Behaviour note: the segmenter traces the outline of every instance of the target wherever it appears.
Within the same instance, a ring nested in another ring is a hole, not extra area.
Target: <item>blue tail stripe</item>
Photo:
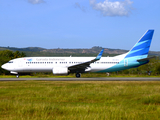
[[[135,47],[147,42],[149,41],[140,41],[142,42],[138,42],[135,46]]]
[[[130,54],[132,54],[136,52],[141,51],[143,48],[140,49],[132,51],[130,51]]]
[[[145,48],[146,47],[150,47],[151,41],[152,40],[148,41],[140,45],[136,46],[131,50],[133,51],[139,49]]]
[[[140,41],[144,41],[148,39],[152,39],[153,34],[154,30],[148,30],[146,34],[142,37]]]
[[[149,50],[152,39],[152,38],[154,31],[155,30],[148,30],[145,34],[136,44],[128,53],[125,58],[131,57],[144,55],[148,55]]]
[[[148,47],[144,49],[139,50],[141,51],[134,52],[130,54],[127,55],[126,58],[136,56],[144,55],[148,55],[149,49],[149,47]]]

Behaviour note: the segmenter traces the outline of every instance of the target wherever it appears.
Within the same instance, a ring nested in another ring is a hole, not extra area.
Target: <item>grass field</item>
[[[68,81],[13,81],[8,82],[2,81],[4,82],[0,82],[0,119],[5,120],[36,120],[67,119],[74,119],[81,120],[86,119],[95,120],[99,119],[118,120],[160,120],[160,82],[156,81],[152,81],[148,82],[144,81],[138,81],[134,82],[126,81]]]

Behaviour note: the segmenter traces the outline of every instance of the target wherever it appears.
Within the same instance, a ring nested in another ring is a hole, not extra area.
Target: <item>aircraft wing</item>
[[[72,70],[75,71],[75,70],[80,71],[82,70],[83,72],[88,66],[89,68],[90,64],[95,62],[96,61],[100,60],[104,50],[103,48],[99,54],[98,54],[96,58],[90,61],[85,62],[71,66],[68,67],[68,69],[72,71]]]
[[[139,62],[146,61],[157,57],[155,56],[151,57],[150,57],[142,59],[136,60]]]

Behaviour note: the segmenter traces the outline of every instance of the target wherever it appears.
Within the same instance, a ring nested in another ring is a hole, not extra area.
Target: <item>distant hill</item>
[[[102,47],[93,47],[89,49],[59,49],[61,48],[55,49],[48,49],[42,50],[42,52],[46,52],[57,53],[71,53],[69,54],[76,53],[94,53],[98,54],[102,49]],[[127,52],[127,50],[114,49],[104,48],[104,53],[113,54],[121,54]]]
[[[30,47],[24,48],[8,47],[0,47],[0,50],[5,50],[7,49],[12,51],[16,51],[25,52],[27,56],[70,56],[68,55],[77,56],[94,56],[98,54],[102,49],[102,47],[96,46],[93,47],[89,49],[63,49],[59,48],[55,49],[48,49],[37,47]],[[128,52],[128,50],[116,49],[104,48],[104,51],[103,56],[113,56],[121,54]],[[150,50],[149,55],[153,56],[152,55],[160,56],[160,52],[151,51]]]
[[[0,47],[0,50],[6,50],[7,49],[13,51],[27,51],[38,52],[46,49],[43,48],[37,47],[31,47],[23,48],[9,47]]]

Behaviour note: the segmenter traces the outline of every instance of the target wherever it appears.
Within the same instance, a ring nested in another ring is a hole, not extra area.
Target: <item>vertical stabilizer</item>
[[[154,31],[155,30],[148,30],[140,39],[133,47],[128,53],[125,58],[136,57],[141,58],[145,58],[149,55],[148,54],[150,47],[152,39],[152,38]]]

